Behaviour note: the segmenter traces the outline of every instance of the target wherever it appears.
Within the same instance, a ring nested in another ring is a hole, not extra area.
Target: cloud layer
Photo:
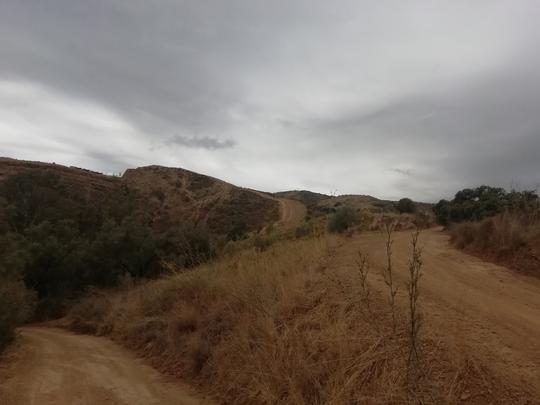
[[[537,1],[444,2],[346,1],[331,2],[300,0],[163,1],[157,2],[115,0],[90,2],[5,0],[0,5],[0,154],[19,158],[55,161],[114,173],[144,163],[178,166],[220,177],[241,185],[273,191],[291,188],[305,188],[320,192],[367,193],[390,198],[407,196],[428,201],[451,195],[458,188],[486,183],[504,186],[536,187],[540,182],[540,61],[536,51],[540,30],[536,20],[540,7]]]

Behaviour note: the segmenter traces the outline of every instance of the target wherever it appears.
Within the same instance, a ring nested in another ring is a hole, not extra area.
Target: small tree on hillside
[[[411,199],[407,198],[401,198],[396,205],[397,210],[401,213],[414,213],[416,210],[416,206],[414,202]]]

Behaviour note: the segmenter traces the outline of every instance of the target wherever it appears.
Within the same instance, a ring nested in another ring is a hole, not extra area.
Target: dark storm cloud
[[[540,5],[537,1],[433,2],[276,0],[186,1],[101,0],[91,1],[52,0],[0,0],[0,137],[4,154],[85,165],[109,172],[140,164],[180,165],[247,186],[272,190],[311,187],[320,192],[369,193],[384,197],[410,196],[430,200],[449,195],[460,187],[485,183],[507,186],[518,183],[526,187],[539,183],[540,125],[540,56],[536,50],[540,32],[537,21]]]
[[[200,133],[226,129],[230,124],[231,109],[246,102],[243,75],[253,66],[272,62],[279,52],[279,42],[295,24],[312,14],[301,1],[295,6],[282,1],[269,8],[261,1],[163,1],[151,4],[143,1],[102,1],[88,2],[65,0],[45,1],[4,1],[0,10],[1,57],[0,74],[9,78],[22,77],[52,86],[68,93],[94,99],[124,114],[146,131],[164,130],[178,126]]]
[[[475,78],[449,89],[430,89],[430,93],[419,95],[413,94],[367,113],[352,113],[314,124],[313,130],[323,136],[330,131],[334,131],[347,141],[343,150],[361,150],[385,156],[389,165],[397,161],[410,168],[388,168],[396,173],[408,176],[397,180],[398,187],[404,194],[413,187],[429,198],[435,198],[442,193],[450,196],[457,188],[485,184],[497,184],[508,188],[517,186],[535,188],[540,184],[540,67],[536,61],[525,69],[519,66],[505,66],[504,70]],[[413,183],[409,177],[416,178]]]

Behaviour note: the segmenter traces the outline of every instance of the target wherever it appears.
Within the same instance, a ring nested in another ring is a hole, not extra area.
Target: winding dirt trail
[[[431,335],[448,342],[456,355],[465,352],[477,360],[479,364],[488,367],[503,378],[517,386],[524,385],[536,394],[540,402],[540,280],[523,275],[458,251],[450,246],[447,234],[437,230],[423,231],[421,238],[424,264],[423,276],[420,282],[422,311],[424,316],[425,330]],[[387,292],[381,273],[386,261],[384,237],[381,233],[369,233],[353,237],[352,241],[343,245],[338,255],[343,267],[354,272],[354,260],[359,250],[369,254],[372,267],[369,281],[376,290],[383,294]],[[396,232],[394,236],[393,253],[395,278],[399,287],[398,297],[401,305],[406,305],[407,260],[410,256],[410,244],[411,232]]]
[[[27,327],[20,330],[21,335],[16,352],[16,357],[5,372],[9,377],[0,387],[0,405],[72,405],[76,404],[153,405],[207,404],[211,401],[197,398],[188,388],[168,379],[127,351],[105,338],[77,335],[57,329]]]
[[[290,229],[299,226],[303,222],[307,212],[307,208],[301,201],[284,198],[276,198],[269,194],[262,192],[254,190],[249,190],[264,198],[270,199],[278,202],[280,206],[280,219],[278,222],[282,227],[286,229]]]

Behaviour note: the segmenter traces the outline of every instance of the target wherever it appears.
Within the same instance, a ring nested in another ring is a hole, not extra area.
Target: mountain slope
[[[280,209],[279,202],[254,191],[238,187],[220,180],[183,169],[151,166],[127,170],[122,177],[111,176],[79,168],[46,163],[25,161],[7,158],[0,158],[0,183],[13,175],[26,172],[50,172],[58,175],[65,186],[86,199],[97,203],[107,194],[124,187],[136,190],[143,201],[142,207],[152,226],[159,230],[165,230],[188,222],[195,225],[206,225],[213,234],[226,235],[236,231],[241,232],[255,231],[280,219]]]
[[[271,198],[266,198],[260,193],[238,187],[220,180],[183,169],[154,166],[149,166],[135,169],[128,169],[122,178],[123,183],[137,190],[144,196],[148,204],[147,208],[151,214],[156,226],[160,228],[177,225],[184,221],[190,221],[196,224],[204,223],[214,232],[220,234],[226,234],[237,228],[243,228],[247,231],[254,231],[279,220],[279,204]]]

